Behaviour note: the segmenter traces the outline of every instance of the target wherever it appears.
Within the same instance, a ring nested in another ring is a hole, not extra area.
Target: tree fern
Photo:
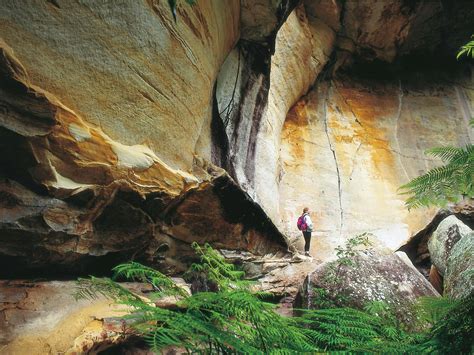
[[[239,270],[232,264],[228,263],[222,255],[208,244],[201,246],[196,243],[191,244],[199,259],[199,263],[193,263],[189,269],[184,275],[184,278],[193,285],[197,283],[202,287],[192,287],[196,291],[209,291],[214,284],[218,290],[235,289],[248,289],[252,283],[243,279],[244,275],[244,272]]]
[[[371,302],[362,310],[347,308],[337,308],[314,310],[301,310],[301,317],[285,318],[276,313],[274,305],[263,301],[257,293],[252,293],[250,287],[235,287],[241,280],[241,273],[225,261],[219,253],[208,246],[193,246],[199,256],[201,268],[220,285],[216,292],[200,292],[190,295],[186,294],[167,277],[156,270],[134,262],[116,266],[114,277],[144,282],[152,286],[156,295],[173,295],[181,297],[174,309],[156,308],[154,301],[132,292],[111,279],[99,278],[79,279],[76,296],[90,298],[105,296],[120,304],[126,305],[132,310],[124,319],[150,344],[154,351],[159,352],[166,347],[173,346],[185,348],[188,352],[212,354],[248,353],[255,354],[287,354],[338,351],[352,353],[447,353],[452,342],[454,352],[463,353],[471,348],[474,308],[474,297],[461,301],[451,301],[444,299],[423,298],[420,302],[420,317],[433,324],[431,333],[408,333],[400,327],[390,307],[382,302]]]
[[[435,205],[442,206],[449,202],[455,202],[464,197],[471,198],[474,196],[474,145],[469,145],[463,148],[449,147],[439,147],[428,150],[427,154],[440,158],[445,164],[445,165],[431,169],[427,173],[416,178],[401,187],[402,194],[412,195],[407,199],[406,204],[409,209],[424,206]]]
[[[402,194],[411,195],[406,201],[406,205],[408,209],[432,205],[439,206],[443,206],[448,202],[456,202],[465,197],[470,198],[474,196],[474,145],[468,145],[462,148],[452,147],[439,147],[428,150],[427,154],[440,158],[445,164],[445,165],[429,170],[428,172],[412,180],[408,183],[400,187]],[[472,40],[465,45],[461,47],[457,55],[457,60],[464,55],[474,59],[474,40]],[[474,119],[472,119],[469,124],[474,127]]]

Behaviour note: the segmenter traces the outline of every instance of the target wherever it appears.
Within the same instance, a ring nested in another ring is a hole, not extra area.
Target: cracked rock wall
[[[404,196],[397,194],[399,186],[438,164],[438,161],[425,155],[424,151],[429,148],[442,145],[462,146],[472,141],[466,116],[474,114],[472,99],[474,91],[471,80],[462,76],[450,82],[427,73],[402,77],[391,77],[381,80],[341,75],[331,80],[321,82],[294,106],[289,113],[283,127],[281,139],[281,180],[279,185],[281,224],[288,234],[296,236],[294,222],[304,205],[308,205],[312,209],[316,227],[316,242],[313,247],[315,253],[328,252],[346,238],[362,232],[369,231],[376,235],[385,246],[396,249],[431,220],[434,210],[419,209],[409,212],[404,205]]]

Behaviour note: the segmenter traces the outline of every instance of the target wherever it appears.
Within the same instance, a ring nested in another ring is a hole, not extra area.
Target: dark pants
[[[311,232],[307,231],[303,231],[304,241],[305,239],[305,244],[304,248],[305,252],[309,252],[311,239]]]

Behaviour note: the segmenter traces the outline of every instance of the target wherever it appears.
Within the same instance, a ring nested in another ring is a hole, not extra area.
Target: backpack
[[[299,230],[304,231],[307,229],[307,225],[304,216],[305,218],[305,214],[304,214],[300,216],[297,221],[297,226]]]

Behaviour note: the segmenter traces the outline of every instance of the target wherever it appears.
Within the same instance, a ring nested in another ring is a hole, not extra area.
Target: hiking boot
[[[307,250],[305,253],[305,256],[311,257],[311,256]]]

